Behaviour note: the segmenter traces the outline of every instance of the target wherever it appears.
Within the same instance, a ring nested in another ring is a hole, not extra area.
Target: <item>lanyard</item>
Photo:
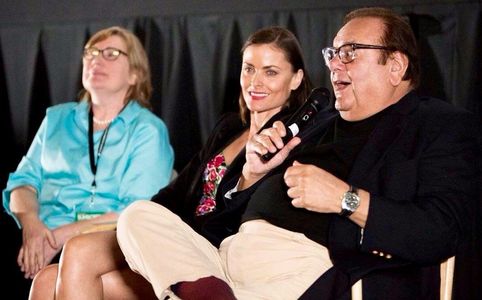
[[[91,185],[91,189],[92,195],[90,204],[93,205],[94,198],[96,191],[96,176],[98,163],[106,142],[107,136],[110,128],[111,122],[105,129],[101,136],[96,157],[94,151],[94,144],[93,137],[94,133],[93,126],[93,113],[91,108],[89,115],[89,123],[88,136],[89,150],[90,166],[93,176],[93,180]]]

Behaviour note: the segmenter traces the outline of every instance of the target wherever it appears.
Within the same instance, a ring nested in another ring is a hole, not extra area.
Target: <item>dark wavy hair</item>
[[[243,46],[241,52],[242,55],[246,48],[252,45],[272,44],[279,49],[285,54],[287,61],[291,64],[293,73],[301,69],[304,74],[301,84],[297,89],[292,91],[288,100],[285,105],[287,107],[301,105],[306,99],[311,91],[312,86],[306,69],[300,45],[294,34],[286,28],[275,26],[260,29],[252,34],[247,40]],[[239,100],[240,114],[243,122],[247,123],[250,116],[250,112],[241,93]]]

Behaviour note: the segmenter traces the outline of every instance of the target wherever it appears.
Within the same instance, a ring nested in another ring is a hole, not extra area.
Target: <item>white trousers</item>
[[[158,298],[162,297],[172,284],[182,281],[194,281],[203,277],[213,276],[223,280],[232,288],[237,299],[296,299],[321,275],[332,266],[327,249],[321,245],[309,239],[302,234],[286,230],[261,220],[250,221],[242,224],[238,233],[225,239],[219,249],[194,231],[177,216],[164,207],[149,201],[136,201],[123,211],[118,221],[117,236],[119,244],[131,269],[145,277],[152,285]]]

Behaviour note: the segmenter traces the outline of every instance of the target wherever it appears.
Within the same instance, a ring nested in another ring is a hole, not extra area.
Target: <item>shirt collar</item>
[[[130,123],[135,119],[136,119],[142,108],[138,102],[134,100],[130,100],[114,121],[115,123],[121,121],[122,124],[126,125]],[[89,103],[85,100],[81,100],[73,109],[75,123],[81,128],[87,131],[88,127]]]

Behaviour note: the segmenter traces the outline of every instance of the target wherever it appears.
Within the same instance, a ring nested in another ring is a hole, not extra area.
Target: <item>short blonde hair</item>
[[[119,36],[125,42],[127,49],[126,51],[129,64],[130,71],[136,73],[136,81],[134,85],[130,87],[126,95],[125,103],[131,100],[137,101],[142,106],[151,108],[150,99],[152,92],[151,74],[148,59],[144,48],[136,35],[124,28],[117,26],[113,26],[99,31],[92,36],[85,45],[85,49],[112,36]],[[83,89],[80,94],[80,99],[87,99],[89,102],[91,97],[87,90]]]

